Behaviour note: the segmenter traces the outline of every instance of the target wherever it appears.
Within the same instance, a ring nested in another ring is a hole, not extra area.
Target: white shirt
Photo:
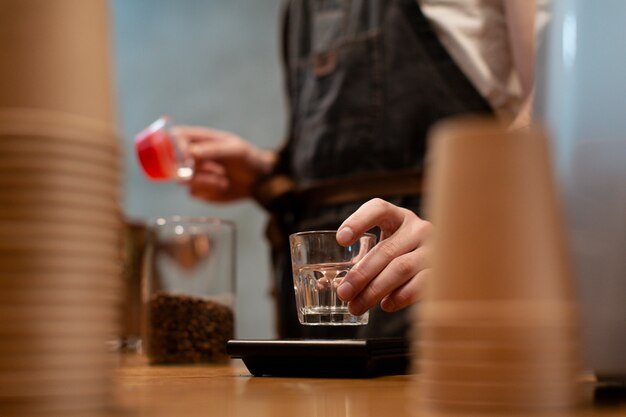
[[[516,74],[511,51],[509,46],[506,17],[502,0],[417,0],[424,14],[430,21],[441,42],[461,69],[481,94],[491,105],[497,114],[507,117],[513,117],[519,109],[523,100],[519,78]],[[537,0],[536,35],[545,27],[548,19],[549,0]]]

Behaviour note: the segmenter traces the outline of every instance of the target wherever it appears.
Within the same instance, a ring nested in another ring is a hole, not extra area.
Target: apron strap
[[[384,198],[407,195],[419,195],[423,193],[423,176],[421,170],[409,169],[390,172],[368,173],[347,177],[319,181],[303,187],[298,187],[289,176],[277,175],[267,178],[255,187],[254,197],[259,204],[270,211],[284,211],[298,206],[315,207],[322,207],[347,203],[375,198]]]
[[[420,195],[423,190],[422,172],[412,169],[391,172],[369,173],[342,178],[320,181],[298,190],[296,194],[299,202],[311,207],[320,207],[340,204],[379,197],[384,198],[405,195]]]

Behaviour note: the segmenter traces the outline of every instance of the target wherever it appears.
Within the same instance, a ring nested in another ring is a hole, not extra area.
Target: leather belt
[[[307,186],[297,187],[289,177],[283,176],[275,176],[267,179],[256,188],[255,198],[262,206],[269,210],[279,210],[284,209],[302,204],[308,207],[321,207],[346,203],[374,198],[386,198],[404,195],[420,195],[423,191],[423,176],[420,170],[411,169],[387,172],[369,173],[327,180],[321,180]]]

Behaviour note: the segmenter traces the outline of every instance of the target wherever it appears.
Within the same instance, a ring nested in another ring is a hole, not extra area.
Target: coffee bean
[[[149,302],[147,341],[147,355],[150,362],[156,364],[207,363],[224,362],[230,358],[226,352],[226,342],[234,337],[234,314],[231,308],[215,301],[184,295],[177,295],[158,293],[152,296]]]

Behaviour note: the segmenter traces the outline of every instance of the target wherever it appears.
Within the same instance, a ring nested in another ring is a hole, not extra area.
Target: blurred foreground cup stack
[[[0,0],[0,184],[0,415],[7,416],[57,412],[61,415],[85,415],[108,406],[112,395],[113,357],[106,343],[118,335],[118,307],[121,282],[120,247],[120,150],[114,127],[109,55],[108,10],[106,1],[36,0]]]
[[[423,301],[417,309],[417,366],[421,403],[433,408],[470,410],[523,411],[565,410],[575,406],[579,399],[576,379],[579,375],[580,361],[577,312],[566,252],[565,239],[551,171],[547,138],[539,127],[520,131],[509,131],[488,118],[460,118],[444,122],[434,129],[430,138],[432,163],[428,179],[427,213],[436,227],[432,279],[428,282]]]

